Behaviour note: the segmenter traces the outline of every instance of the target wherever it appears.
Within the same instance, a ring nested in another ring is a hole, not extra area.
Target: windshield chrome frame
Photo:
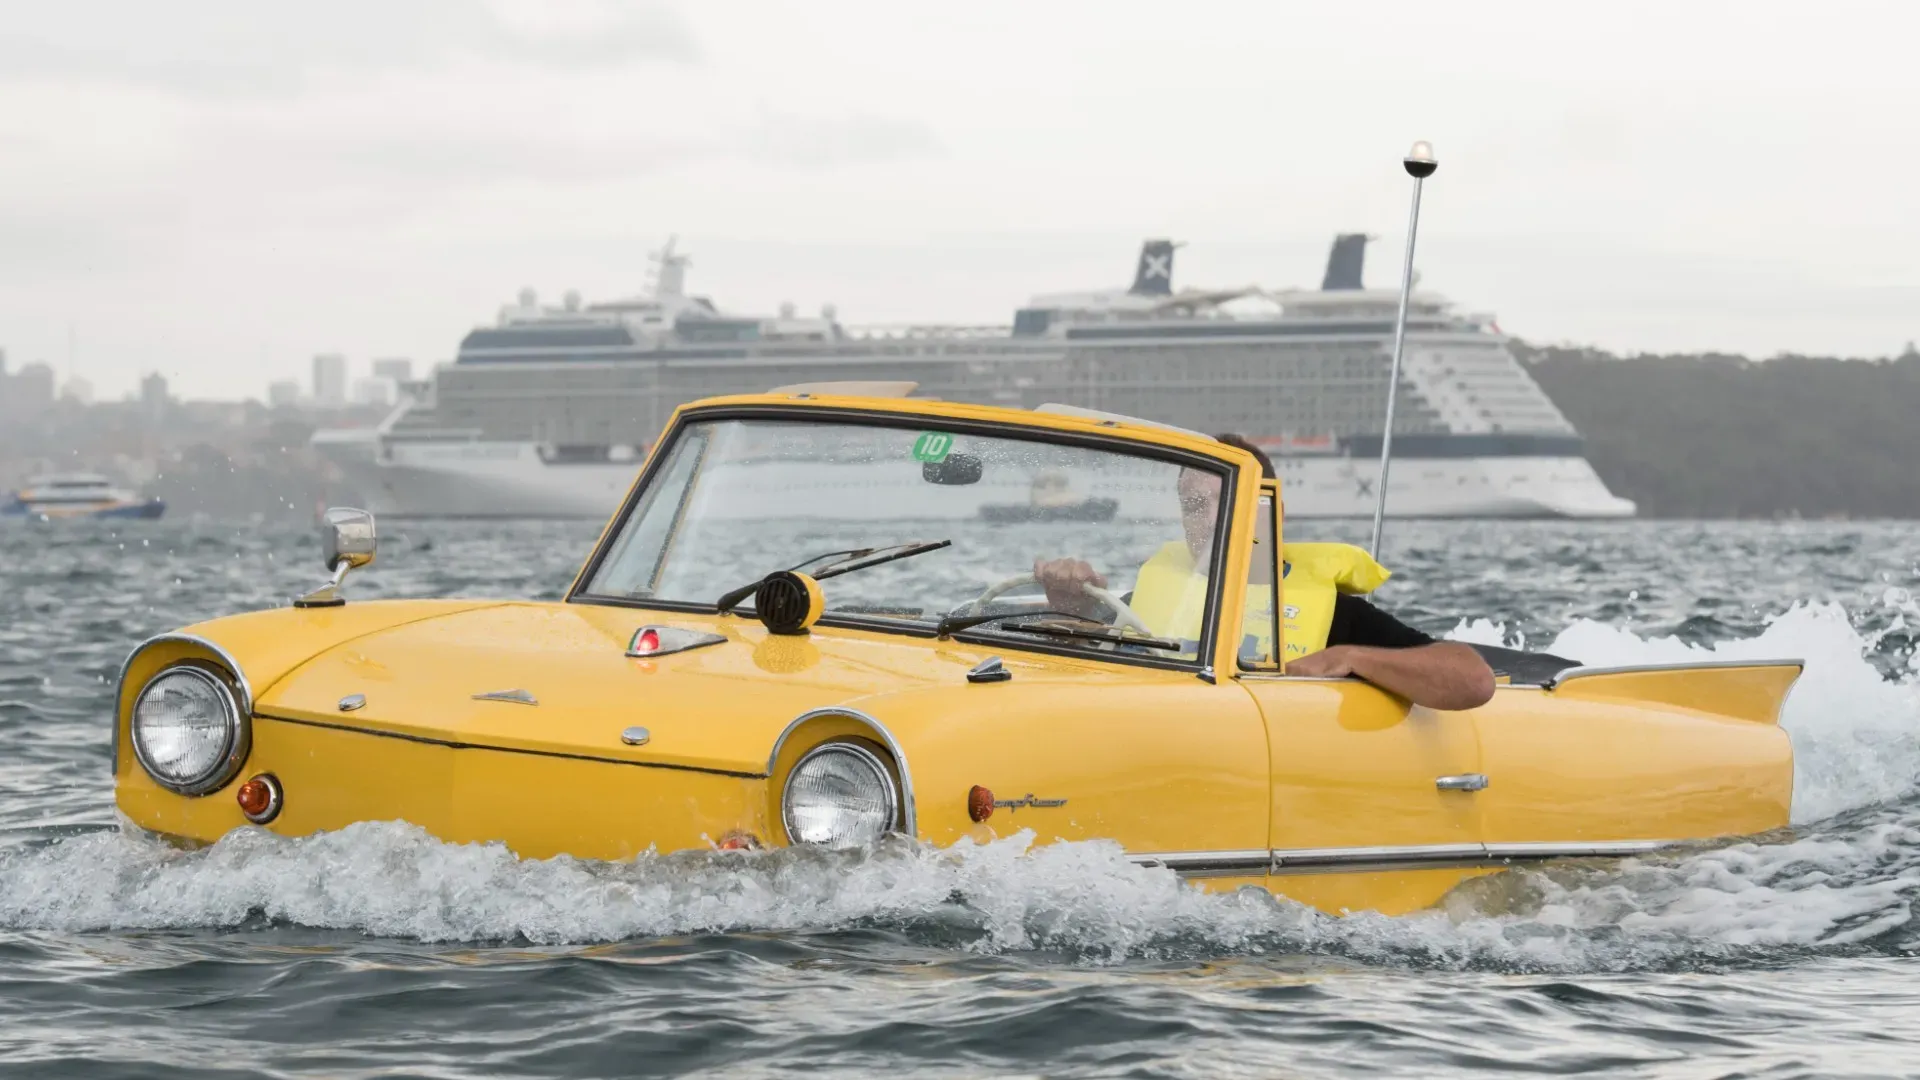
[[[1222,487],[1210,561],[1209,588],[1199,641],[1193,659],[1101,651],[1055,643],[1033,635],[971,628],[951,635],[954,639],[1061,656],[1206,674],[1212,667],[1222,605],[1228,546],[1235,525],[1239,466],[1215,457],[1118,436],[1041,427],[1027,428],[989,420],[939,415],[942,430],[1006,439],[1010,426],[1032,441],[1103,450],[1199,469],[1220,476]],[[931,418],[912,413],[833,405],[727,404],[682,410],[660,439],[561,602],[715,615],[715,603],[603,595],[588,591],[642,499],[670,460],[679,441],[693,424],[732,420],[773,420],[824,423],[863,423],[869,426],[914,429]],[[815,625],[891,633],[934,640],[934,626],[909,620],[827,611]]]

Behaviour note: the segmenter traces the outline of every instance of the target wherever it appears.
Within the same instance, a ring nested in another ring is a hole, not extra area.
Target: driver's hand
[[[1099,603],[1085,593],[1081,587],[1088,584],[1105,589],[1108,581],[1085,561],[1069,557],[1051,560],[1037,559],[1033,570],[1034,576],[1045,590],[1049,606],[1055,609],[1073,613],[1091,615],[1099,609]]]

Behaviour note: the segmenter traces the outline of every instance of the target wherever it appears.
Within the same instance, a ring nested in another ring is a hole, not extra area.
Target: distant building
[[[385,358],[373,360],[372,371],[375,376],[391,380],[395,387],[411,379],[411,360],[407,358]]]
[[[298,406],[302,390],[296,380],[279,380],[271,383],[268,388],[268,404],[275,408],[292,408]]]
[[[76,375],[69,378],[62,388],[60,394],[61,398],[82,405],[89,405],[93,403],[94,397],[94,388],[90,381],[81,376]]]
[[[373,377],[356,380],[353,385],[352,401],[355,405],[384,406],[391,405],[393,401],[394,383],[386,378]]]
[[[316,404],[322,407],[338,407],[346,405],[348,388],[346,359],[342,354],[331,353],[315,355],[312,360],[313,394]]]
[[[7,391],[8,402],[23,411],[50,405],[54,399],[55,376],[52,368],[44,363],[32,363],[23,367],[18,374],[11,378]]]
[[[140,400],[143,408],[149,416],[157,417],[165,412],[170,402],[169,387],[166,378],[158,372],[148,374],[142,380],[140,386]]]

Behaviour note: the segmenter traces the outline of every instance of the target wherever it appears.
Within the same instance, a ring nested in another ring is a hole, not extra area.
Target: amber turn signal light
[[[758,838],[748,833],[734,832],[728,834],[720,840],[716,846],[719,850],[726,851],[758,850],[762,846]]]
[[[976,784],[969,791],[967,801],[968,813],[971,820],[975,822],[982,822],[993,814],[995,801],[992,791]]]
[[[276,818],[283,804],[283,791],[278,780],[270,772],[254,776],[241,785],[236,794],[236,800],[244,816],[253,824],[265,824]]]

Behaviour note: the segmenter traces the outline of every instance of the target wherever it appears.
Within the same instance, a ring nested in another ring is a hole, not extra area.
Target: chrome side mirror
[[[321,526],[323,554],[323,564],[332,574],[331,580],[320,588],[294,600],[295,607],[326,607],[343,605],[345,601],[341,593],[343,582],[350,572],[373,563],[377,552],[377,540],[374,516],[365,510],[336,507],[325,511]]]

